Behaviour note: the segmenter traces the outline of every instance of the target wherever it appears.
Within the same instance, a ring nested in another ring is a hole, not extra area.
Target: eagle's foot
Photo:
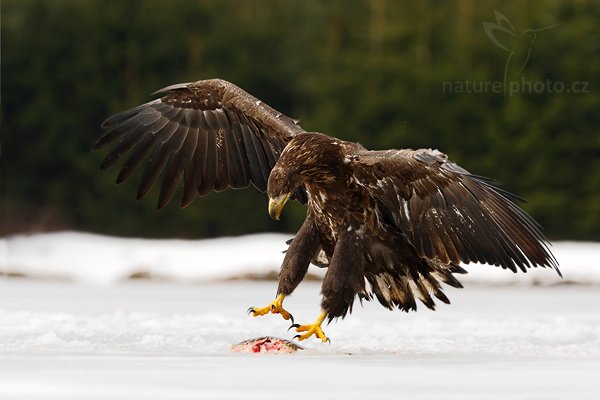
[[[284,309],[282,305],[285,295],[280,294],[272,303],[265,307],[261,308],[250,307],[247,312],[255,317],[264,315],[270,313],[275,314],[279,314],[286,320],[290,320],[294,323],[294,318],[288,311]]]
[[[295,336],[294,339],[298,339],[300,341],[307,339],[313,335],[318,338],[322,340],[322,342],[330,342],[330,338],[326,337],[321,327],[321,325],[327,314],[324,310],[319,316],[317,320],[314,324],[304,325],[293,324],[290,328],[295,328],[297,332],[305,332],[304,334]]]

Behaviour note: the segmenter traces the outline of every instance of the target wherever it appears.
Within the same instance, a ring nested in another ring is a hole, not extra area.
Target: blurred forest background
[[[284,220],[276,223],[268,218],[266,196],[254,190],[228,191],[197,200],[183,211],[175,200],[165,210],[156,210],[156,197],[135,202],[135,178],[115,188],[116,170],[97,172],[104,153],[90,150],[102,132],[99,125],[107,116],[150,100],[149,93],[170,84],[217,77],[231,81],[287,115],[301,119],[303,127],[358,142],[372,149],[415,147],[438,148],[471,172],[497,179],[503,187],[529,200],[523,206],[544,228],[550,239],[600,240],[600,2],[596,0],[556,1],[428,1],[404,2],[388,0],[343,1],[39,0],[2,0],[1,7],[2,148],[1,159],[2,210],[0,234],[68,229],[147,237],[199,237],[267,231],[295,231],[305,214],[299,204],[284,211]],[[503,84],[507,58],[512,51],[514,62],[508,67],[507,82],[546,82],[562,84],[541,90],[523,90],[508,96],[485,82]],[[499,23],[505,30],[485,31],[483,22]],[[531,29],[547,28],[532,38]],[[507,18],[499,22],[495,10]]]

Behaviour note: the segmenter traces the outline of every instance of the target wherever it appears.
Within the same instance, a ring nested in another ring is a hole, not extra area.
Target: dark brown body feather
[[[164,206],[171,200],[179,183],[183,182],[183,206],[190,204],[195,196],[230,188],[242,188],[252,184],[273,198],[293,192],[298,200],[308,203],[307,219],[288,249],[282,265],[278,293],[290,295],[304,277],[310,262],[328,269],[322,287],[322,304],[330,319],[345,315],[351,308],[357,294],[364,299],[375,297],[386,307],[407,311],[417,309],[417,299],[433,310],[433,296],[445,303],[449,302],[441,289],[441,283],[462,287],[453,275],[466,273],[459,263],[481,262],[516,271],[538,266],[559,269],[536,223],[514,203],[516,197],[498,188],[491,180],[470,174],[435,149],[368,151],[359,145],[316,133],[306,133],[295,122],[228,82],[216,79],[172,86],[159,91],[164,97],[109,118],[103,126],[109,129],[95,147],[113,146],[102,165],[104,170],[129,153],[116,181],[124,181],[147,158],[146,167],[137,197],[143,197],[162,173],[159,206]]]

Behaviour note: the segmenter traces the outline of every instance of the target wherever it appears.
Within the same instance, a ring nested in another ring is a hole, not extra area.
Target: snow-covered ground
[[[119,238],[76,232],[62,232],[36,235],[21,235],[0,239],[0,275],[21,275],[29,277],[63,279],[97,285],[107,285],[126,280],[132,276],[142,276],[178,282],[199,282],[246,276],[264,276],[277,274],[287,246],[285,242],[294,234],[262,234],[204,240],[163,240]],[[575,283],[600,285],[600,243],[572,242],[558,242],[551,248],[561,266],[564,281],[549,269],[532,269],[526,274],[521,273],[515,274],[495,267],[476,265],[468,266],[469,275],[461,277],[461,281],[494,284],[542,284]],[[309,272],[322,277],[324,270],[312,266]]]
[[[286,236],[268,235],[194,242],[126,240],[71,233],[0,239],[0,270],[6,275],[23,275],[30,278],[0,278],[0,399],[296,399],[319,398],[370,399],[391,398],[472,399],[598,399],[600,394],[600,333],[599,244],[558,243],[553,247],[568,284],[561,285],[551,269],[521,275],[482,266],[469,267],[471,277],[463,279],[465,289],[445,289],[453,305],[440,305],[435,313],[422,307],[415,313],[391,312],[372,302],[356,306],[352,316],[323,328],[332,341],[331,346],[310,340],[305,351],[293,354],[231,354],[230,345],[249,338],[270,335],[291,339],[294,333],[285,331],[290,324],[278,316],[250,317],[245,312],[249,306],[264,306],[273,299],[276,281],[216,281],[220,279],[251,273],[261,275],[277,269]],[[319,309],[319,282],[307,281],[284,304],[300,324],[314,321]],[[163,279],[130,281],[125,278],[141,272]],[[495,278],[497,272],[511,278]]]

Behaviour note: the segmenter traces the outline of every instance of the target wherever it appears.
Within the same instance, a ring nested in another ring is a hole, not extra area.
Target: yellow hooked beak
[[[268,209],[269,211],[269,215],[275,220],[280,220],[280,215],[283,209],[285,204],[290,197],[291,193],[286,193],[274,198],[269,198],[269,205]]]

